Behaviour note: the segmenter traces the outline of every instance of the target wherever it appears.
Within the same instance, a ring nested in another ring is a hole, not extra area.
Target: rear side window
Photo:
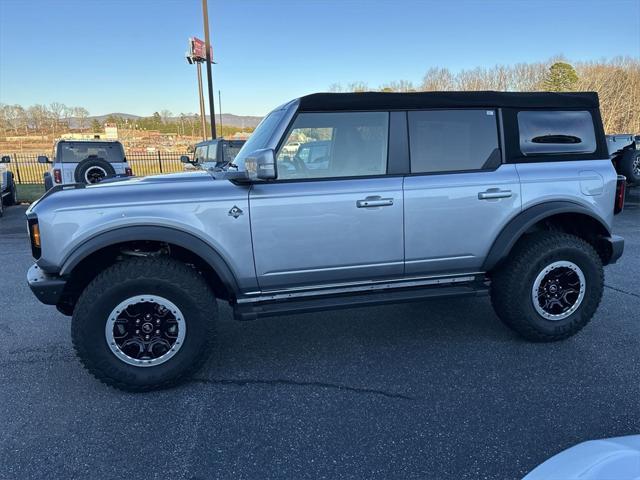
[[[586,111],[520,111],[517,116],[518,121],[520,149],[523,155],[581,154],[590,154],[596,151],[596,138],[593,120],[590,112]]]
[[[501,162],[496,115],[495,110],[475,109],[473,110],[443,110],[413,111],[408,113],[410,143],[411,173],[431,173],[480,170],[497,168]]]

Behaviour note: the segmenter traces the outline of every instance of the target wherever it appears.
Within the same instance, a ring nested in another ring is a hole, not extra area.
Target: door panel
[[[250,211],[256,271],[259,284],[262,289],[277,289],[319,284],[397,277],[402,276],[404,255],[402,177],[381,177],[340,180],[330,180],[255,184],[250,191]]]
[[[405,208],[405,271],[407,275],[466,272],[479,270],[496,236],[510,219],[521,210],[521,200],[519,179],[514,165],[501,165],[497,170],[433,175],[411,176],[405,178],[404,186]]]

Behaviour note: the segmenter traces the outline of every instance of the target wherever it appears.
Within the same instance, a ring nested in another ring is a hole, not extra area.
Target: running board
[[[301,297],[278,301],[234,304],[234,319],[243,321],[256,319],[260,317],[276,316],[288,314],[348,308],[425,300],[431,298],[463,296],[483,296],[488,294],[488,288],[484,283],[476,282],[470,284],[446,286],[433,286],[403,289],[392,289],[367,293],[353,293],[327,296]]]

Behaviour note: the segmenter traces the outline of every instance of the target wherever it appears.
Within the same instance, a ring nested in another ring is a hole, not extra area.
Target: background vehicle
[[[122,144],[117,141],[79,141],[59,140],[54,147],[54,156],[51,162],[47,156],[38,156],[38,163],[52,164],[50,171],[45,172],[44,177],[45,190],[48,190],[54,186],[74,183],[91,184],[98,183],[106,178],[121,176],[133,176],[132,171],[128,164]]]
[[[6,168],[6,164],[10,163],[10,156],[3,156],[0,160],[0,215],[3,215],[4,207],[14,205],[17,203],[17,190],[13,173]]]
[[[291,156],[284,152],[280,153],[278,160],[280,166],[295,171],[296,169],[296,164],[303,163],[306,169],[326,169],[328,166],[329,156],[329,150],[331,145],[331,141],[325,141],[320,140],[302,144],[298,147],[295,154]]]
[[[542,342],[564,340],[581,330],[593,317],[604,291],[604,267],[621,257],[625,241],[611,232],[614,215],[622,210],[625,188],[608,158],[596,93],[566,93],[431,92],[400,94],[373,93],[309,95],[288,103],[265,117],[228,169],[217,172],[180,173],[47,193],[27,211],[35,264],[27,274],[34,295],[72,317],[72,334],[76,351],[88,370],[105,383],[132,390],[145,390],[175,383],[203,363],[211,340],[217,298],[228,301],[237,319],[248,320],[270,315],[446,297],[490,295],[495,310],[504,323],[527,340]],[[316,169],[282,154],[288,143],[303,137],[310,156],[315,146],[327,153]]]
[[[191,164],[201,169],[212,169],[221,168],[233,162],[233,161],[246,141],[244,140],[228,140],[222,138],[211,140],[198,143],[195,147],[194,156],[193,160],[186,156],[181,157],[182,162]]]
[[[607,145],[609,154],[618,173],[625,176],[629,184],[636,185],[640,185],[640,135],[621,134],[615,135],[607,135]]]

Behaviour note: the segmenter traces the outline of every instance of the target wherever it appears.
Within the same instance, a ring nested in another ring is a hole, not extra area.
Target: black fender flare
[[[75,248],[65,259],[58,275],[63,276],[69,275],[78,264],[90,255],[104,248],[114,245],[131,241],[156,241],[176,245],[189,251],[198,256],[210,266],[220,278],[224,286],[230,294],[237,296],[239,289],[235,276],[225,260],[213,247],[200,238],[190,233],[172,227],[156,226],[131,226],[113,229],[95,236]]]
[[[605,221],[599,216],[587,208],[579,204],[568,201],[551,201],[532,206],[521,212],[509,221],[496,238],[485,260],[482,268],[485,272],[491,270],[502,262],[509,254],[515,244],[528,229],[543,219],[559,214],[568,213],[575,213],[585,215],[595,220],[602,226],[603,230],[609,237],[611,233]]]

